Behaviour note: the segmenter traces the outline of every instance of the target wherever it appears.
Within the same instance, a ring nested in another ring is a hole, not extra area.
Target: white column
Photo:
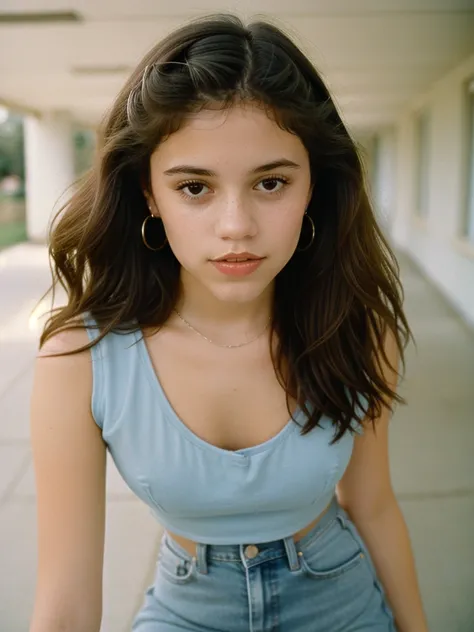
[[[381,225],[389,232],[392,226],[394,219],[396,176],[396,151],[394,130],[390,129],[385,129],[379,133],[378,138],[377,164],[376,169],[376,177],[374,185],[374,195]]]
[[[30,240],[36,242],[45,242],[50,222],[54,213],[65,198],[66,189],[72,184],[75,178],[74,167],[73,134],[71,120],[67,113],[48,113],[39,118],[31,116],[25,117],[26,206],[27,233]]]
[[[399,123],[396,132],[396,185],[394,211],[393,219],[391,223],[391,234],[396,245],[402,250],[408,249],[410,241],[410,234],[412,230],[412,216],[414,211],[415,183],[415,167],[414,128],[411,116],[407,114]]]

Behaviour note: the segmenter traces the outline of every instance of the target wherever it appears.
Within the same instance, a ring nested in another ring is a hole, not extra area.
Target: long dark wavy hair
[[[52,311],[41,337],[40,346],[58,331],[81,326],[83,314],[90,313],[100,327],[100,339],[112,331],[158,328],[168,320],[178,296],[180,266],[169,246],[155,253],[145,247],[141,237],[142,223],[149,214],[144,194],[150,177],[150,156],[160,142],[181,127],[184,117],[211,104],[229,107],[238,100],[259,102],[282,128],[298,136],[308,152],[314,189],[308,210],[317,230],[311,249],[294,255],[276,279],[271,336],[278,341],[272,356],[276,374],[289,398],[294,398],[309,415],[302,434],[317,426],[324,414],[333,420],[336,440],[353,430],[354,420],[376,419],[384,406],[403,401],[385,382],[381,367],[388,359],[383,346],[387,335],[395,339],[401,359],[411,334],[402,306],[403,295],[397,262],[377,224],[366,189],[365,175],[358,149],[344,125],[323,80],[307,58],[281,29],[261,20],[246,26],[237,16],[215,15],[183,26],[165,38],[146,55],[130,77],[101,125],[95,163],[53,222],[50,238],[50,253],[53,275],[52,293],[59,284],[67,290],[68,305]]]

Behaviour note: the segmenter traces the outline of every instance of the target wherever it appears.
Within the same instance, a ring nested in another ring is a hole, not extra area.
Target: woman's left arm
[[[353,453],[348,467],[337,488],[337,496],[341,505],[347,512],[355,524],[369,551],[395,617],[397,628],[400,632],[427,632],[428,628],[423,608],[416,574],[414,558],[407,527],[393,490],[390,477],[388,442],[388,428],[391,414],[388,408],[384,408],[381,416],[377,419],[375,433],[371,423],[364,424],[365,431],[363,435],[356,437]],[[387,338],[386,353],[391,365],[396,368],[398,364],[397,349],[393,339]],[[396,372],[384,365],[384,377],[394,391],[396,387],[397,377]]]

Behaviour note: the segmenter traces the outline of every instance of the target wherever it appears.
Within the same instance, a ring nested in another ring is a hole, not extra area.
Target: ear
[[[310,187],[307,198],[306,202],[306,206],[307,208],[311,200],[313,193],[314,188],[314,184],[313,183]]]
[[[146,202],[147,205],[150,212],[153,216],[158,217],[160,216],[158,210],[157,206],[151,193],[150,193],[145,190],[143,192]]]

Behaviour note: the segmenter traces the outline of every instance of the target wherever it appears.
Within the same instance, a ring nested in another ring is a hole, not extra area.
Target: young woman
[[[400,359],[410,334],[403,310],[396,262],[378,228],[366,193],[360,157],[319,75],[301,51],[279,30],[261,21],[245,27],[236,17],[213,16],[178,29],[155,47],[138,66],[114,104],[102,129],[97,161],[55,223],[50,248],[57,283],[66,288],[69,302],[51,316],[42,336],[32,399],[32,434],[38,498],[39,560],[36,601],[30,632],[98,632],[101,620],[106,448],[130,488],[151,507],[165,529],[154,581],[132,626],[135,632],[217,631],[222,632],[426,632],[407,528],[390,483],[387,441]]]

